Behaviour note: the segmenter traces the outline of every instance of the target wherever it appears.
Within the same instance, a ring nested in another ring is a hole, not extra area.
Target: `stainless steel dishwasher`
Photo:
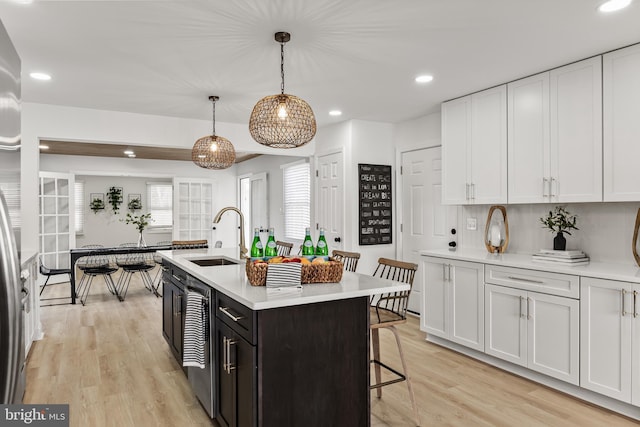
[[[202,295],[206,303],[206,308],[205,329],[206,333],[205,342],[205,365],[204,369],[197,367],[188,366],[187,371],[188,379],[192,389],[200,402],[211,418],[215,418],[215,398],[213,385],[215,384],[214,377],[215,373],[214,364],[215,346],[213,336],[215,332],[215,328],[211,321],[215,321],[215,314],[212,314],[213,306],[215,305],[214,290],[191,276],[188,276],[185,292],[196,292]]]

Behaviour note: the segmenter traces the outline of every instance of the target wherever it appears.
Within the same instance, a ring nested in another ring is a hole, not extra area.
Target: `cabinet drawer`
[[[216,317],[221,320],[249,342],[255,345],[256,341],[254,334],[256,330],[255,324],[256,320],[255,312],[231,298],[222,293],[217,292],[216,297]]]
[[[554,295],[572,298],[579,299],[580,295],[579,290],[579,277],[577,276],[541,271],[490,265],[485,265],[485,283],[493,284]]]
[[[170,269],[169,272],[171,276],[172,282],[178,286],[182,289],[183,289],[185,285],[186,287],[188,274],[174,265],[170,265]]]

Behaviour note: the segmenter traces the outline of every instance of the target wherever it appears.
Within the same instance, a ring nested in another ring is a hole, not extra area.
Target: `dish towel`
[[[197,292],[187,292],[187,304],[185,318],[184,337],[183,360],[183,366],[187,367],[189,366],[194,367],[205,368],[205,346],[207,329],[207,299],[201,294]]]
[[[301,287],[301,271],[302,265],[299,263],[284,263],[280,264],[269,264],[267,272],[266,283],[266,287],[269,288]]]

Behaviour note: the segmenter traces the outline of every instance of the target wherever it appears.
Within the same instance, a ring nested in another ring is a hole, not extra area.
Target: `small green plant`
[[[121,205],[123,200],[122,193],[122,188],[118,187],[110,187],[107,194],[108,200],[114,212],[114,213],[118,213],[120,205]]]
[[[97,214],[98,212],[99,211],[104,209],[105,205],[103,200],[99,198],[94,198],[90,203],[90,208],[93,212]]]
[[[576,225],[577,221],[577,215],[574,215],[569,212],[562,206],[556,206],[553,211],[549,211],[548,216],[539,218],[544,228],[548,228],[551,232],[558,233],[565,233],[571,235],[570,230],[580,230]]]
[[[127,224],[134,224],[139,232],[142,233],[147,226],[149,225],[150,221],[154,221],[151,217],[151,213],[144,214],[138,215],[131,215],[131,213],[127,213],[126,218],[119,221],[124,221]]]
[[[142,204],[140,198],[132,198],[128,203],[128,209],[132,211],[141,210],[142,208]]]

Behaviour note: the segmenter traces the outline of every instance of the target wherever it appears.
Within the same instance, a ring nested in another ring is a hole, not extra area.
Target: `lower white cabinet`
[[[640,285],[631,283],[591,278],[582,278],[581,312],[582,321],[581,338],[581,386],[610,397],[640,406]]]
[[[424,308],[421,318],[421,329],[425,332],[451,341],[479,351],[484,351],[484,264],[429,257],[423,257],[422,266],[424,273]]]
[[[579,333],[580,329],[579,300],[489,284],[485,284],[485,352],[490,355],[573,384],[579,385]]]

